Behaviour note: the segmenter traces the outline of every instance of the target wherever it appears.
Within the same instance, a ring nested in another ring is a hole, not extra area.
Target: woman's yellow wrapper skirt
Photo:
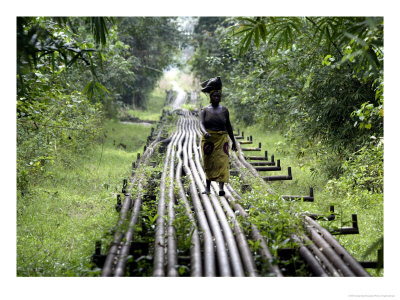
[[[203,159],[203,165],[207,180],[229,183],[229,146],[228,135],[226,131],[220,131],[206,130],[210,134],[210,138],[205,139],[203,135],[201,142],[201,146]]]

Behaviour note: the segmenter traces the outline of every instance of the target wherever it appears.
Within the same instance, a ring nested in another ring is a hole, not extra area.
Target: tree
[[[214,30],[212,46],[199,42],[191,65],[197,74],[221,74],[223,79],[225,100],[235,112],[236,120],[249,124],[260,122],[270,128],[278,128],[299,145],[306,148],[313,144],[321,143],[345,157],[344,152],[354,152],[370,140],[370,136],[383,136],[383,18],[355,17],[308,17],[304,18],[288,17],[256,17],[254,18],[228,18]]]
[[[130,47],[127,55],[135,58],[137,63],[132,71],[135,73],[135,80],[126,86],[125,90],[121,96],[123,102],[127,104],[132,104],[136,107],[144,108],[146,104],[146,97],[154,88],[158,80],[162,75],[165,68],[175,63],[175,55],[180,48],[182,36],[173,18],[136,17],[134,18],[123,18],[119,19],[119,33],[121,41]]]

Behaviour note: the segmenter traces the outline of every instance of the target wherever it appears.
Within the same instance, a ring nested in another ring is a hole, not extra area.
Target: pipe
[[[180,200],[182,201],[185,208],[185,213],[189,219],[192,225],[191,228],[192,235],[191,240],[192,245],[190,249],[191,253],[191,276],[194,277],[202,276],[201,248],[198,230],[196,225],[196,222],[194,218],[185,192],[183,186],[181,179],[182,174],[183,162],[181,156],[183,153],[183,147],[182,143],[186,136],[186,132],[183,131],[183,128],[181,128],[183,135],[182,133],[181,137],[178,142],[178,148],[177,152],[178,162],[175,175],[175,179],[177,183],[179,196]]]
[[[237,245],[234,238],[231,227],[221,206],[218,199],[215,195],[211,194],[211,199],[214,209],[217,214],[218,218],[223,229],[224,236],[227,242],[228,249],[230,254],[233,271],[235,276],[244,276],[244,272]],[[193,143],[193,151],[195,155],[195,160],[198,172],[204,183],[206,178],[205,174],[200,162],[199,155],[200,149],[196,147],[196,143]],[[192,118],[192,129],[195,135],[199,132],[199,124],[197,119]],[[217,190],[215,187],[217,185],[214,181],[213,183],[216,192]]]
[[[123,236],[121,227],[128,217],[129,209],[131,205],[131,195],[126,195],[120,212],[119,219],[116,225],[117,229],[114,235],[114,238],[104,263],[101,276],[105,277],[106,276],[113,276],[113,269],[114,259],[118,253],[118,249],[122,240]]]
[[[249,162],[249,164],[255,167],[258,166],[274,166],[275,164],[275,162],[269,161],[259,161],[257,162]]]
[[[219,199],[224,209],[230,218],[230,220],[233,225],[234,230],[238,247],[240,251],[242,260],[247,273],[250,277],[254,277],[258,276],[258,275],[254,261],[254,258],[249,247],[248,243],[243,231],[240,226],[240,225],[236,218],[235,214],[227,202],[226,197],[220,195]],[[215,192],[216,192],[218,187],[214,181],[212,184]],[[226,196],[231,193],[226,189]]]
[[[135,201],[131,216],[131,219],[128,228],[127,232],[125,234],[125,241],[122,246],[117,263],[114,276],[124,276],[125,272],[126,262],[132,243],[135,225],[136,225],[138,220],[142,203],[142,194],[143,186],[142,182],[145,178],[142,173],[138,183],[137,190],[137,197]],[[143,165],[146,166],[151,157],[154,152],[154,145],[159,143],[155,141],[149,149],[142,157],[143,161]]]
[[[125,196],[124,202],[121,208],[119,219],[116,226],[117,228],[116,232],[114,235],[114,239],[112,243],[108,253],[103,267],[101,276],[113,276],[113,267],[115,260],[115,258],[118,254],[118,249],[121,244],[122,239],[124,235],[121,228],[122,224],[127,220],[129,211],[132,205],[131,192],[134,184],[137,180],[140,183],[143,177],[138,177],[139,172],[135,172],[135,174],[131,177],[130,182],[130,186],[128,190],[128,194]],[[158,142],[154,141],[150,145],[145,152],[142,157],[143,163],[139,166],[142,167],[147,164],[152,154],[157,143]],[[157,137],[161,136],[162,127],[158,132]]]
[[[221,228],[210,201],[209,197],[206,195],[201,193],[200,196],[206,211],[207,218],[214,236],[215,240],[218,260],[219,270],[221,276],[231,276],[231,270],[230,266],[227,252],[225,246],[225,241],[221,231]],[[196,167],[192,157],[192,153],[194,136],[191,130],[189,128],[189,142],[188,151],[190,168],[192,169],[196,185],[201,192],[205,188],[201,179],[197,171],[196,172]]]
[[[220,197],[220,200],[224,206],[224,207],[227,212],[232,218],[235,224],[234,228],[237,226],[238,233],[237,231],[236,235],[239,236],[241,231],[239,224],[236,219],[235,215],[227,203],[226,198],[229,198],[231,203],[235,200],[230,192],[231,191],[239,197],[240,197],[231,187],[229,184],[224,185],[227,187],[225,197]],[[254,260],[251,253],[250,249],[248,247],[247,240],[244,238],[240,243],[238,242],[241,252],[246,254],[242,255],[243,262],[245,262],[245,266],[247,270],[251,270],[254,265]],[[268,258],[268,262],[272,261],[272,256],[269,251],[264,240],[263,254]],[[273,267],[271,265],[271,272],[274,273],[278,276],[282,276],[281,272],[277,266]],[[205,180],[204,171],[199,167],[197,168],[202,171],[200,172],[203,176],[203,180]],[[213,186],[216,192],[218,187],[216,183],[212,182]],[[200,132],[197,128],[199,126],[195,126],[198,136],[202,136]],[[263,240],[260,233],[258,231],[257,239]],[[200,163],[197,156],[195,154],[198,167]],[[253,228],[252,233],[259,230],[253,230],[257,228]],[[248,261],[250,256],[252,262]],[[198,125],[198,122],[195,123]],[[255,273],[252,274],[256,275]]]
[[[167,273],[169,277],[174,277],[179,275],[176,267],[178,263],[177,255],[176,236],[176,231],[174,226],[175,216],[175,211],[174,207],[175,203],[174,188],[174,162],[177,142],[180,138],[182,134],[182,131],[178,130],[177,136],[174,141],[172,148],[170,161],[169,174],[169,178],[168,203],[168,224],[167,231],[168,235],[167,242]],[[180,123],[179,121],[178,127]]]
[[[234,276],[244,276],[243,266],[241,261],[239,252],[233,235],[232,230],[226,218],[226,216],[217,198],[214,194],[210,194],[210,199],[220,224],[222,228],[226,243],[228,247],[229,252]],[[198,173],[205,183],[205,175],[200,163],[198,151],[195,141],[192,145],[195,157],[195,161]],[[191,128],[194,135],[196,130],[194,128],[196,124],[195,120],[192,119],[191,124]]]
[[[330,274],[335,277],[339,277],[342,276],[338,271],[331,263],[328,259],[320,250],[307,236],[303,235],[300,239],[303,241],[310,250],[321,262],[321,263]]]
[[[233,152],[232,155],[233,153],[232,157],[242,165],[249,170],[254,177],[262,179],[261,175],[257,172],[255,168],[248,162],[246,160],[244,156],[240,145],[237,145],[238,153],[238,155],[235,155],[237,154]],[[272,194],[273,192],[265,183],[263,180],[259,180],[261,181],[259,182],[265,186],[268,193]]]
[[[264,260],[266,261],[268,270],[273,274],[278,277],[284,277],[278,266],[273,264],[272,263],[274,259],[268,248],[267,244],[264,238],[261,234],[257,227],[253,224],[251,224],[251,231],[252,239],[260,242],[260,253]],[[244,210],[242,206],[235,201],[235,198],[240,199],[241,198],[231,186],[230,184],[227,184],[227,187],[230,193],[228,195],[231,206],[236,210],[239,211],[240,215],[248,219],[248,213]],[[235,197],[231,196],[235,194]]]
[[[307,223],[314,227],[321,232],[321,234],[325,240],[329,243],[334,250],[343,260],[346,264],[348,264],[351,269],[357,276],[370,277],[370,274],[359,264],[335,238],[324,228],[318,224],[318,223],[307,216],[305,216],[305,219]]]
[[[138,220],[139,215],[142,202],[142,184],[143,183],[139,182],[138,187],[138,194],[133,207],[132,214],[128,228],[127,232],[125,234],[125,242],[122,243],[122,245],[117,263],[114,274],[114,276],[119,277],[124,276],[125,274],[126,260],[129,254],[130,248],[133,240],[134,228]]]
[[[309,234],[310,234],[311,238],[326,256],[341,273],[345,276],[355,276],[355,275],[331,247],[319,234],[312,226],[308,225],[306,225],[306,229]]]
[[[212,234],[210,229],[208,225],[207,219],[199,197],[198,193],[196,189],[195,180],[191,170],[189,166],[188,157],[188,148],[189,140],[190,136],[187,130],[187,122],[185,122],[185,132],[186,136],[183,147],[183,164],[185,172],[189,177],[189,185],[191,197],[198,221],[201,229],[204,242],[204,276],[211,277],[216,276],[214,246]]]
[[[294,235],[291,235],[292,240],[296,242],[298,244],[299,248],[299,252],[300,254],[310,267],[314,273],[316,275],[320,277],[328,277],[328,275],[318,261],[312,254],[308,248],[304,246],[304,245],[297,236],[293,234]]]
[[[252,224],[251,227],[252,235],[252,239],[260,241],[261,249],[261,254],[267,263],[269,271],[279,277],[283,276],[280,270],[277,265],[272,265],[273,258],[264,239],[259,231],[256,226]],[[248,217],[248,215],[240,205],[236,203],[234,198],[233,198],[232,193],[238,199],[240,199],[240,197],[237,193],[231,186],[230,184],[225,184],[227,188],[232,194],[228,193],[227,192],[226,197],[229,197],[230,202],[234,209],[239,210],[240,214],[245,217]],[[246,168],[239,159],[236,158],[236,162],[240,164],[242,168]],[[197,126],[196,131],[198,136],[201,137],[202,135]],[[235,161],[232,161],[233,164],[236,164]],[[240,169],[239,172],[243,175]],[[196,119],[197,123],[199,121]],[[235,155],[236,157],[235,153],[232,153]]]
[[[172,147],[173,142],[175,139],[177,134],[175,131],[168,146],[166,156],[164,160],[164,166],[161,179],[160,190],[160,194],[157,213],[158,215],[156,222],[156,228],[154,250],[153,272],[153,276],[165,276],[164,266],[165,260],[165,240],[164,235],[165,233],[164,218],[166,206],[165,192],[167,171],[168,171],[168,162],[170,158]]]
[[[263,149],[259,148],[242,148],[242,151],[260,151]]]

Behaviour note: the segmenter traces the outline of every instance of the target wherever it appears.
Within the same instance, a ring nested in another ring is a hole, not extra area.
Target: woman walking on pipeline
[[[234,137],[229,117],[229,112],[227,108],[220,105],[221,97],[222,83],[220,77],[216,77],[201,83],[202,89],[201,91],[210,95],[210,105],[202,109],[200,116],[200,129],[203,134],[201,142],[201,146],[203,157],[203,165],[206,176],[206,190],[201,193],[210,195],[211,181],[219,182],[219,195],[224,196],[224,183],[229,183],[229,144],[228,135],[232,142],[232,150],[237,151],[236,143]]]

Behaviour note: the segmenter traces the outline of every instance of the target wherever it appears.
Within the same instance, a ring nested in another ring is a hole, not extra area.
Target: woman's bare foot
[[[206,190],[201,193],[203,194],[210,195],[210,190],[206,189]]]

